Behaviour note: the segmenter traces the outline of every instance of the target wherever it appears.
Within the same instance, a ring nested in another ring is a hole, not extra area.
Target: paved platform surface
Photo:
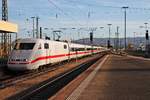
[[[126,56],[127,57],[124,56],[110,55],[106,61],[101,67],[101,69],[97,72],[95,76],[92,80],[80,95],[77,99],[80,100],[150,100],[150,61],[147,61],[130,57]]]

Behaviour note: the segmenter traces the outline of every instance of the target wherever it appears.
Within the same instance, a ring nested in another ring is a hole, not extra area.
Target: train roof
[[[45,41],[50,42],[50,41],[54,43],[54,42],[57,43],[55,42],[60,43],[67,43],[67,41],[59,41],[47,40],[43,39],[29,38],[25,38],[23,39],[19,39],[16,41],[21,42],[27,42],[27,43],[31,42],[31,43],[39,41]],[[70,46],[74,46],[75,47],[76,46],[81,47],[86,46],[87,47],[91,47],[90,45],[79,44],[75,43],[70,43],[69,42]],[[102,48],[101,46],[93,46],[93,47],[97,47]]]

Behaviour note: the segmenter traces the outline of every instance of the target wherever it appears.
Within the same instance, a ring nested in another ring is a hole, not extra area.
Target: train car
[[[22,71],[27,70],[31,70],[38,69],[40,65],[41,66],[49,64],[57,63],[62,61],[71,59],[84,56],[90,55],[93,53],[98,53],[102,51],[102,47],[91,46],[78,44],[66,42],[56,41],[40,39],[36,39],[28,38],[26,39],[21,39],[17,41],[16,42],[14,47],[9,57],[8,62],[8,69],[14,70],[18,70]]]

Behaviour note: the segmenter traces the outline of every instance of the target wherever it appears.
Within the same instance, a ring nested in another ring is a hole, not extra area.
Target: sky
[[[119,26],[119,31],[120,37],[124,37],[124,10],[120,7],[126,6],[130,7],[127,10],[127,37],[133,37],[135,32],[137,37],[141,36],[145,36],[144,35],[145,28],[139,28],[139,26],[144,26],[144,22],[150,23],[150,1],[148,0],[8,0],[9,21],[12,22],[17,23],[19,26],[19,30],[18,34],[20,38],[27,37],[31,36],[32,32],[32,21],[31,17],[33,16],[37,16],[40,18],[39,22],[41,27],[46,28],[48,28],[48,30],[43,30],[43,33],[47,35],[52,37],[52,30],[50,29],[57,30],[62,28],[66,28],[68,30],[63,30],[62,29],[63,33],[61,33],[62,39],[71,39],[88,38],[90,33],[89,29],[97,28],[94,32],[94,37],[99,38],[109,37],[108,36],[108,25],[106,24],[112,24],[111,29],[111,37],[115,37],[116,27]],[[104,27],[105,28],[100,28],[100,27]],[[77,29],[72,29],[72,28],[76,28]],[[0,5],[1,7],[1,3],[0,1]]]

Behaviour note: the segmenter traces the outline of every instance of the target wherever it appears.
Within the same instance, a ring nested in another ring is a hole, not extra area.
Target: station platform
[[[85,83],[83,83],[84,81],[77,87],[67,99],[68,100],[150,100],[150,61],[142,59],[135,58],[127,56],[109,55],[101,65],[99,65],[100,67],[95,73],[95,74],[91,81],[88,84],[85,80]]]

